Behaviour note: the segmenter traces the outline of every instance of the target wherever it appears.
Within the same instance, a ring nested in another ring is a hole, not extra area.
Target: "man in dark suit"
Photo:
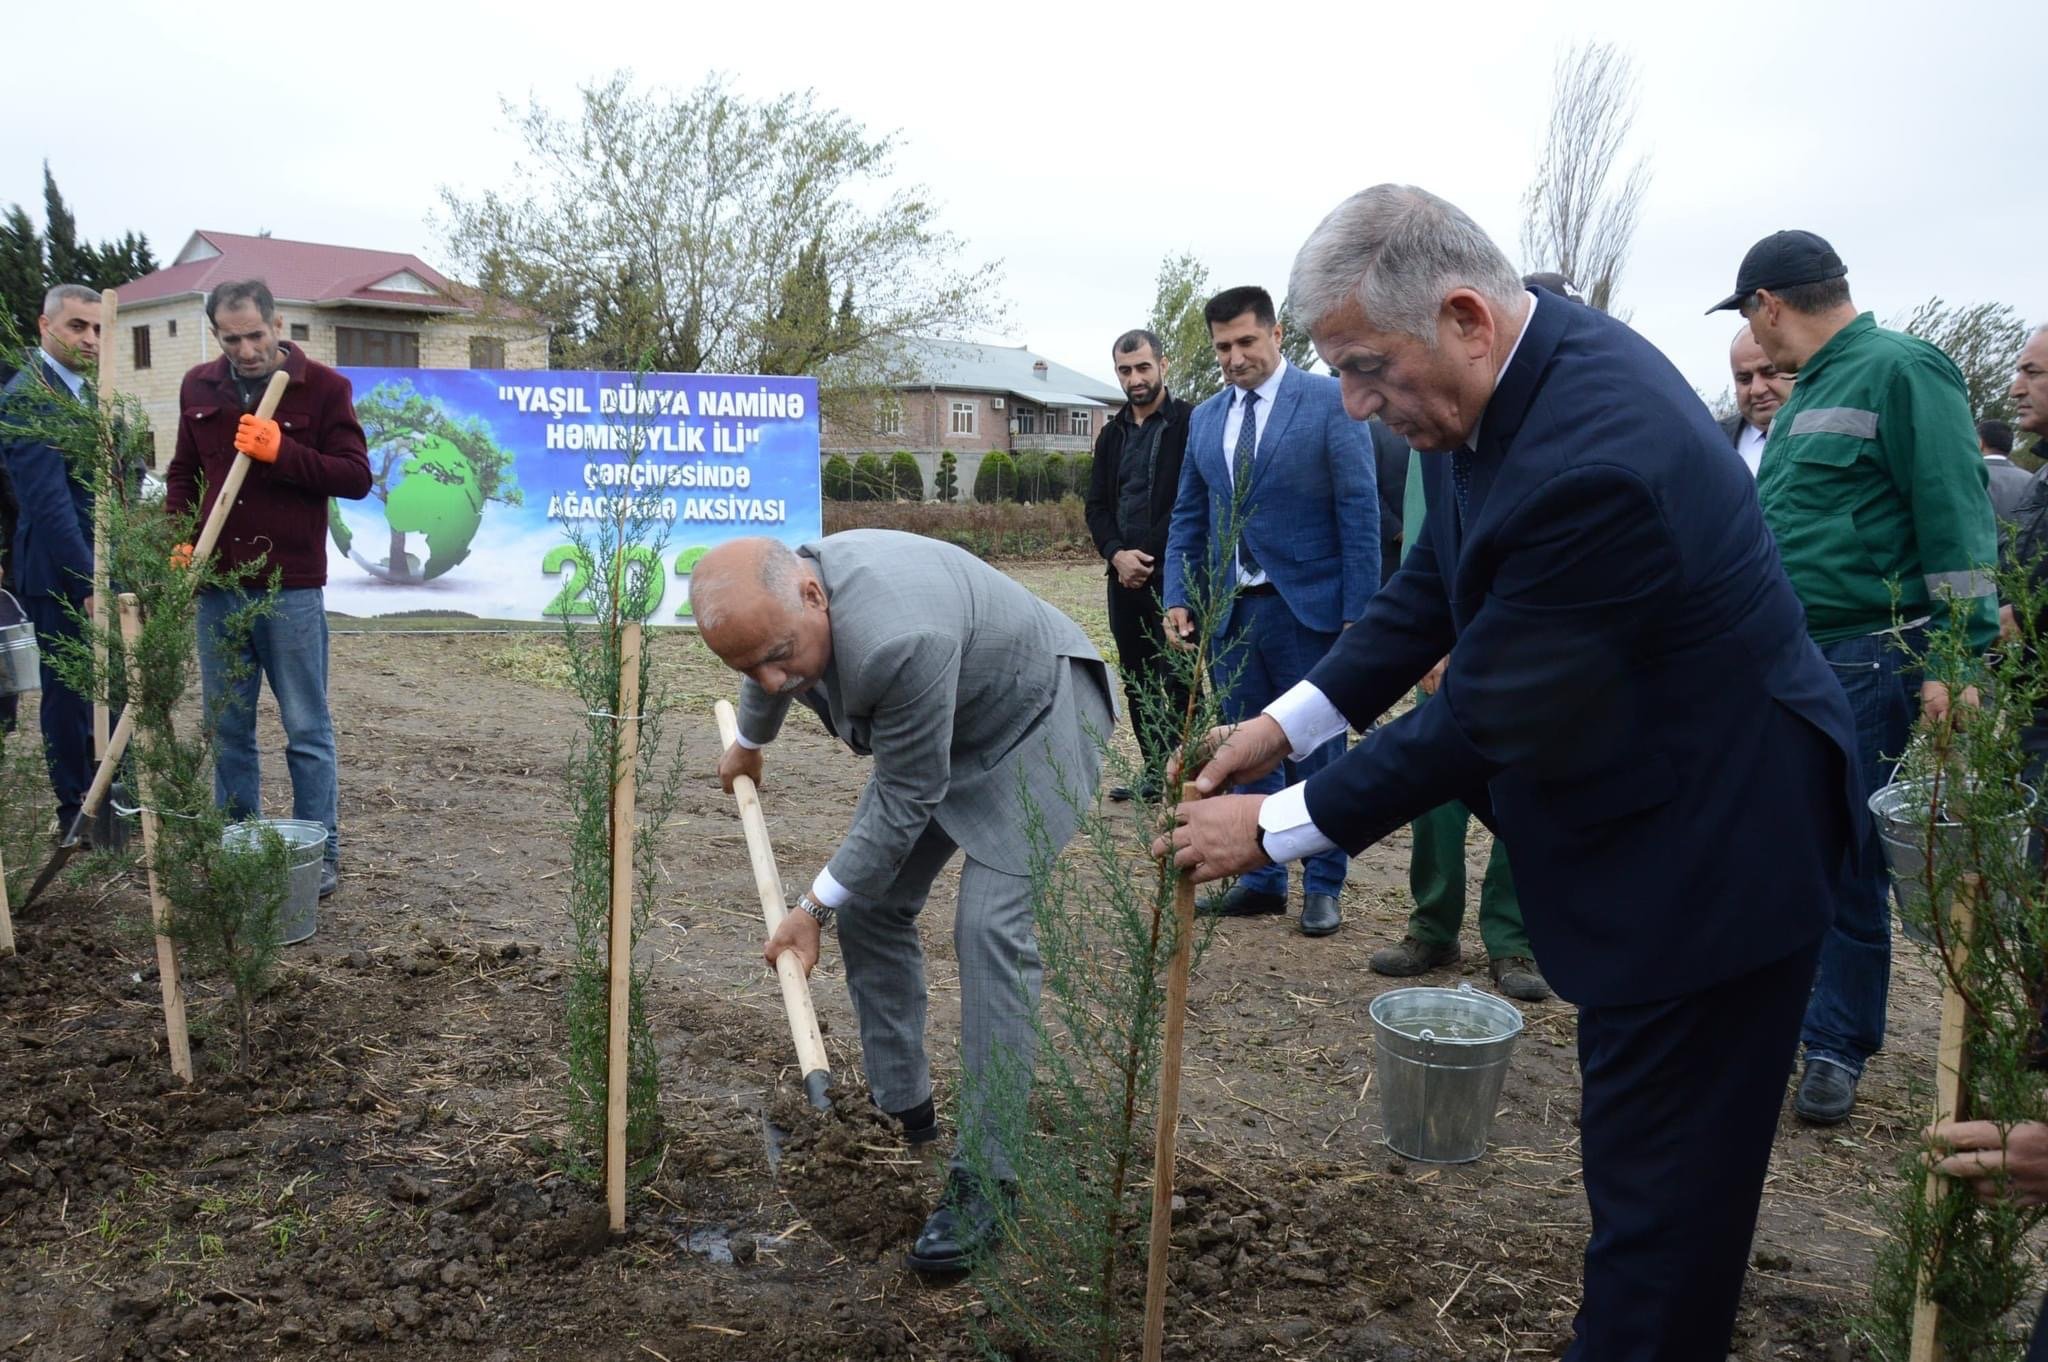
[[[61,834],[75,818],[91,776],[91,701],[64,684],[51,663],[66,640],[80,638],[79,616],[90,614],[93,573],[93,497],[59,446],[10,426],[53,404],[91,402],[90,379],[96,369],[101,327],[100,294],[81,285],[59,285],[48,292],[38,321],[39,345],[0,394],[0,402],[12,416],[0,416],[0,456],[19,504],[9,552],[11,587],[33,625],[42,659],[40,719]]]
[[[1357,851],[1446,799],[1463,798],[1508,843],[1532,945],[1557,993],[1579,1005],[1584,1178],[1592,1219],[1573,1362],[1717,1362],[1725,1356],[1778,1115],[1823,932],[1858,859],[1866,819],[1854,790],[1854,725],[1841,689],[1810,639],[1750,484],[1694,391],[1646,340],[1597,311],[1524,290],[1503,254],[1462,211],[1412,186],[1382,185],[1346,200],[1309,238],[1295,262],[1290,294],[1358,420],[1378,414],[1425,455],[1426,528],[1393,580],[1303,684],[1248,722],[1210,735],[1222,745],[1197,783],[1207,791],[1264,771],[1348,725],[1361,730],[1441,656],[1449,660],[1435,699],[1378,730],[1305,784],[1268,798],[1223,796],[1181,806],[1174,855],[1199,878],[1215,878],[1333,844]]]
[[[1117,649],[1130,716],[1143,755],[1144,773],[1136,794],[1148,802],[1157,798],[1157,782],[1179,731],[1170,718],[1185,711],[1188,686],[1165,654],[1162,631],[1161,568],[1186,445],[1191,404],[1168,392],[1168,365],[1156,333],[1138,328],[1120,336],[1112,347],[1112,361],[1128,402],[1102,428],[1095,443],[1085,514],[1093,540],[1106,563],[1108,618]],[[1109,792],[1112,799],[1129,800],[1135,791],[1119,785]]]
[[[1790,395],[1794,380],[1776,369],[1746,324],[1735,335],[1730,348],[1731,382],[1737,410],[1719,422],[1723,431],[1754,477],[1758,475],[1766,439],[1773,417]]]
[[[1289,366],[1280,349],[1282,334],[1271,298],[1263,288],[1240,286],[1211,298],[1204,312],[1227,386],[1195,409],[1169,536],[1164,594],[1168,642],[1193,648],[1196,609],[1236,592],[1216,630],[1211,674],[1226,718],[1245,719],[1302,679],[1364,608],[1379,584],[1379,527],[1373,451],[1365,426],[1346,418],[1335,381]],[[1300,932],[1319,937],[1337,931],[1348,857],[1331,846],[1307,860]],[[1287,871],[1274,865],[1245,876],[1227,894],[1204,901],[1202,912],[1228,916],[1283,914],[1287,905]],[[1343,754],[1342,732],[1291,759],[1290,778],[1304,779]],[[1277,791],[1279,775],[1261,771],[1246,788]]]

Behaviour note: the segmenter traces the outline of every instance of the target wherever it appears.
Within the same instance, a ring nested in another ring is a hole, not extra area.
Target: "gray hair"
[[[1525,289],[1505,255],[1462,210],[1415,185],[1381,184],[1352,195],[1329,214],[1310,235],[1296,256],[1287,290],[1291,312],[1311,331],[1348,302],[1356,301],[1376,328],[1404,333],[1435,346],[1437,317],[1445,295],[1458,288],[1470,288],[1502,310],[1514,309]]]
[[[807,576],[802,560],[792,549],[778,541],[763,540],[755,583],[766,598],[793,613],[802,607],[801,585]],[[721,628],[734,604],[745,601],[744,593],[735,594],[742,584],[728,572],[699,582],[696,574],[692,575],[690,590],[691,612],[701,632],[715,632]]]
[[[66,302],[78,302],[84,304],[96,304],[101,302],[101,293],[83,284],[68,283],[54,286],[45,293],[42,306],[42,316],[55,318]]]

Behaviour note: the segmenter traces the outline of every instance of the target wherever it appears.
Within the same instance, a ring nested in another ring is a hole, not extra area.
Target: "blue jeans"
[[[1276,593],[1241,597],[1236,603],[1211,674],[1225,722],[1237,723],[1252,717],[1304,678],[1335,642],[1338,635],[1305,628]],[[1305,780],[1344,754],[1347,739],[1341,734],[1299,761],[1287,760],[1280,769],[1257,781],[1235,786],[1235,792],[1270,794]],[[1303,893],[1338,895],[1345,882],[1349,857],[1339,849],[1308,857],[1303,864]],[[1240,884],[1249,891],[1285,895],[1288,888],[1288,870],[1282,865],[1257,868],[1240,876]]]
[[[1868,1058],[1882,1048],[1890,965],[1890,878],[1875,842],[1875,825],[1869,829],[1872,875],[1848,882],[1823,945],[1801,1035],[1807,1059],[1831,1062],[1859,1077]],[[1920,676],[1892,635],[1880,633],[1820,647],[1848,698],[1856,726],[1858,786],[1866,798],[1891,781],[1917,711]]]
[[[240,592],[206,591],[198,598],[199,651],[204,698],[209,714],[215,715],[215,789],[217,802],[234,818],[261,816],[260,766],[255,736],[255,712],[261,679],[267,676],[287,738],[286,758],[293,791],[293,818],[322,824],[329,830],[325,858],[330,865],[338,864],[338,780],[335,744],[327,700],[328,627],[320,588],[280,590],[271,613],[255,621],[245,641],[221,637],[224,622],[249,601]]]

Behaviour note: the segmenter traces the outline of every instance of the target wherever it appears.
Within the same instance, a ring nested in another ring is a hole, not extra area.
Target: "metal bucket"
[[[1516,1038],[1525,1027],[1520,1011],[1508,1003],[1462,982],[1457,989],[1423,987],[1392,990],[1375,998],[1368,1009],[1376,1046],[1386,1144],[1395,1152],[1411,1160],[1440,1163],[1470,1162],[1483,1155]]]
[[[327,836],[325,825],[313,821],[282,819],[248,820],[229,827],[222,835],[223,846],[233,850],[250,851],[260,849],[259,834],[264,827],[273,830],[284,840],[289,856],[289,874],[287,895],[279,910],[280,942],[289,945],[311,938],[317,928],[320,877]]]
[[[0,590],[0,696],[15,695],[40,688],[39,656],[33,628],[16,599],[9,593]]]
[[[1868,801],[1891,876],[1903,934],[1913,941],[1931,945],[1931,937],[1903,911],[1909,906],[1916,909],[1915,917],[1927,915],[1926,875],[1930,846],[1944,859],[1971,856],[1965,824],[1945,817],[1934,824],[1930,838],[1927,814],[1934,795],[1932,778],[1920,777],[1892,783],[1875,792]],[[2024,856],[2036,794],[2032,787],[2021,785],[2021,805],[2007,816],[2008,835],[2015,856]]]

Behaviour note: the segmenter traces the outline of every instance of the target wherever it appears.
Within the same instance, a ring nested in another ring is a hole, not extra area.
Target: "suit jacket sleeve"
[[[2,450],[15,485],[20,520],[34,527],[35,543],[66,594],[79,601],[90,592],[93,575],[92,547],[80,523],[80,510],[71,493],[64,454],[60,449],[33,439],[14,439]],[[23,565],[17,564],[11,570],[18,578]]]
[[[1551,480],[1514,512],[1499,534],[1506,545],[1488,593],[1449,650],[1449,666],[1436,700],[1383,727],[1307,783],[1307,805],[1316,826],[1340,846],[1355,852],[1430,809],[1482,784],[1507,767],[1531,761],[1600,719],[1602,700],[1630,685],[1629,662],[1637,635],[1654,626],[1654,602],[1674,588],[1681,574],[1674,540],[1655,497],[1635,474],[1611,465],[1575,468]],[[1430,641],[1450,633],[1431,545],[1424,541],[1354,629],[1309,676],[1356,726],[1383,708],[1432,661]]]
[[[874,900],[886,892],[951,786],[952,717],[957,703],[961,647],[958,637],[929,632],[900,634],[870,650],[846,681],[847,693],[880,697],[871,715],[869,741],[876,765],[858,803],[851,828],[826,867],[831,877],[859,898]]]
[[[1350,419],[1339,402],[1333,402],[1328,419],[1325,445],[1330,457],[1341,553],[1342,619],[1347,622],[1359,619],[1380,583],[1380,511],[1376,482],[1375,456],[1367,423]]]
[[[1109,447],[1117,427],[1117,418],[1112,416],[1097,434],[1093,448],[1090,483],[1085,504],[1085,516],[1091,535],[1100,555],[1106,560],[1127,546],[1122,543],[1118,534],[1116,507],[1116,465],[1119,461]]]
[[[1210,491],[1197,458],[1187,457],[1183,462],[1169,528],[1162,598],[1164,608],[1191,605],[1190,574],[1196,574],[1196,587],[1202,582],[1201,574],[1206,572],[1210,551]],[[1195,426],[1190,422],[1190,444],[1193,440]]]
[[[742,677],[736,717],[736,731],[756,746],[763,746],[776,739],[792,701],[788,695],[771,695],[749,678]]]
[[[1176,496],[1164,499],[1158,513],[1149,524],[1144,549],[1159,559],[1167,554],[1171,524],[1178,497],[1178,489],[1185,458],[1188,423],[1184,420],[1177,423],[1170,423],[1159,435],[1159,458],[1154,472],[1155,484],[1174,487]]]

